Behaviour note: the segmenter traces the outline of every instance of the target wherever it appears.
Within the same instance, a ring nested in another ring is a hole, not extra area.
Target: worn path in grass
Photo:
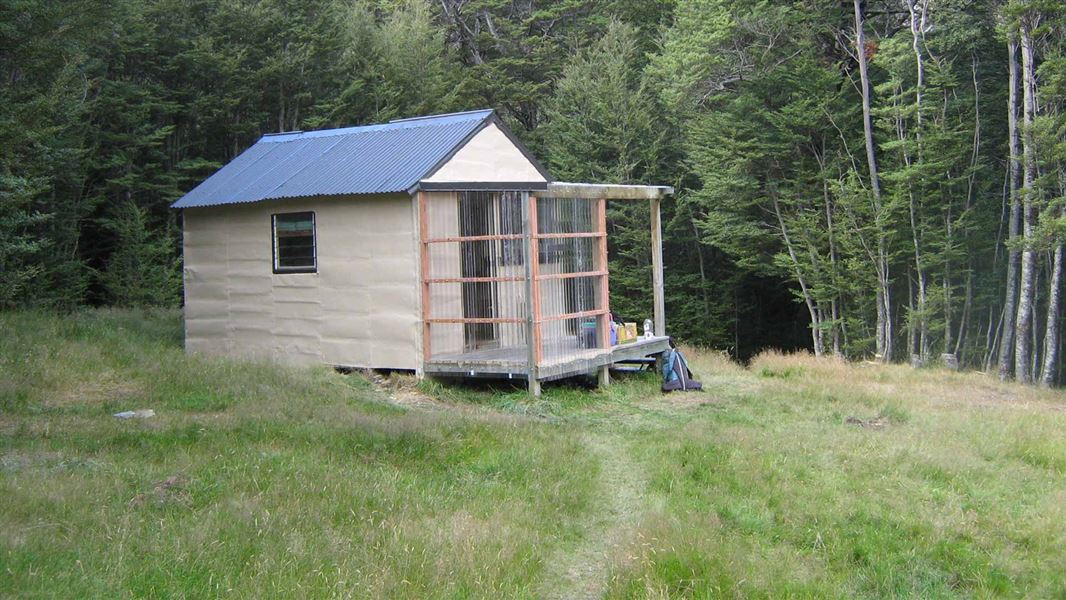
[[[648,395],[626,401],[602,413],[592,410],[584,416],[592,419],[583,440],[587,448],[597,456],[600,467],[599,481],[602,509],[586,529],[584,536],[575,547],[560,547],[546,566],[546,574],[540,596],[553,600],[602,598],[607,590],[611,566],[625,561],[621,554],[634,543],[638,530],[648,513],[662,508],[663,500],[648,489],[647,469],[635,459],[626,442],[628,427],[639,423],[657,428],[678,420],[686,420],[692,416],[692,411],[711,402],[712,398],[706,394],[679,393],[664,397],[653,391]]]
[[[606,588],[609,565],[613,554],[628,542],[647,507],[645,495],[646,484],[643,469],[633,461],[617,433],[601,431],[585,435],[585,446],[598,457],[601,470],[599,477],[602,511],[589,524],[583,537],[575,547],[561,547],[548,561],[540,596],[551,599],[593,599],[602,597]]]
[[[624,547],[630,544],[642,519],[652,504],[647,494],[646,472],[632,457],[626,446],[623,431],[610,425],[611,418],[595,423],[588,423],[582,441],[586,449],[595,456],[600,467],[597,496],[601,507],[585,527],[582,537],[574,543],[561,546],[546,560],[544,577],[537,593],[538,597],[552,600],[597,599],[602,597],[607,588],[610,563]],[[396,386],[378,375],[366,374],[392,404],[413,410],[434,411],[451,411],[473,418],[484,417],[486,412],[500,414],[495,410],[485,407],[475,409],[466,404],[444,402],[409,385]],[[675,411],[676,407],[660,405],[641,411],[656,415]]]

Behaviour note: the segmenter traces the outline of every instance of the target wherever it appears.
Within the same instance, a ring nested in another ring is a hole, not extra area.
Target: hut
[[[555,182],[491,109],[397,120],[381,125],[266,135],[172,205],[183,213],[185,343],[187,351],[264,358],[291,363],[322,363],[341,367],[410,370],[425,375],[521,378],[538,394],[541,381],[597,372],[606,384],[610,364],[657,355],[666,349],[659,201],[673,190],[665,186],[629,186]],[[607,256],[606,202],[615,200],[648,202],[653,244],[650,250],[653,266],[654,334],[623,344],[612,344]]]

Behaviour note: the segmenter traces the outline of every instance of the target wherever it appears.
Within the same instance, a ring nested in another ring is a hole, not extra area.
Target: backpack
[[[663,382],[661,388],[664,393],[679,390],[702,390],[702,384],[694,379],[686,360],[680,350],[673,348],[663,352]]]

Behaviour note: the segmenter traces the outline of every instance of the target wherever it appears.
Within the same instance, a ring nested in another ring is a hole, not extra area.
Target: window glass
[[[273,215],[274,243],[274,272],[315,272],[317,266],[315,240],[315,216],[313,212],[291,213]]]

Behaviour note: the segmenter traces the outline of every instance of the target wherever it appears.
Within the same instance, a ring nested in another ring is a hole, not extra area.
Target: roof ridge
[[[491,113],[495,110],[491,108],[485,109],[478,109],[448,113],[444,113],[432,115],[426,115],[390,120],[387,124],[401,123],[439,118],[452,117],[466,115],[471,115],[479,113]]]
[[[456,117],[471,116],[479,116],[479,120],[487,119],[495,113],[493,108],[469,111],[422,116],[389,121],[385,123],[376,123],[336,128],[306,131],[279,132],[263,134],[256,143],[279,143],[311,138],[326,137],[395,129],[404,129],[433,126],[461,120]],[[440,120],[440,122],[428,122],[432,120]]]

